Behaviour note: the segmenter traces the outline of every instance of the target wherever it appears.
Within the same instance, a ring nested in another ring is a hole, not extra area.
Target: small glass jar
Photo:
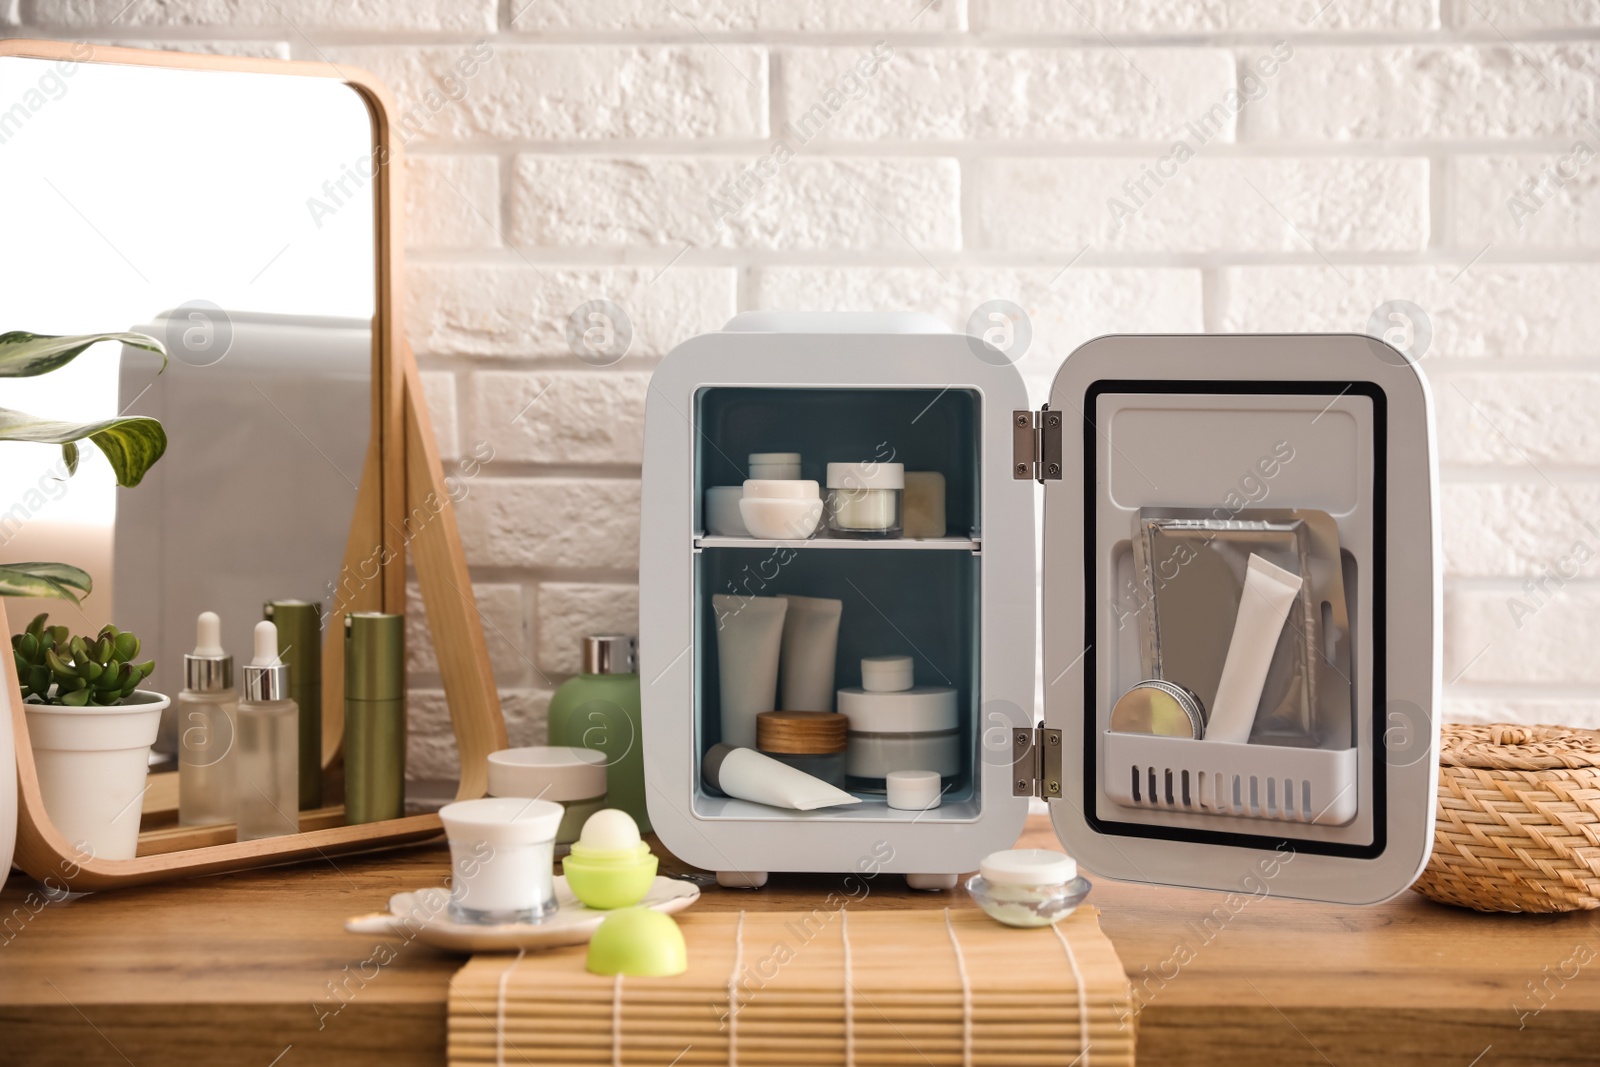
[[[834,712],[794,712],[772,711],[757,714],[757,751],[841,789],[846,788],[846,754],[848,746],[848,721],[845,716]]]
[[[604,753],[584,748],[561,746],[532,746],[493,752],[488,758],[488,795],[492,797],[536,798],[560,804],[565,811],[555,835],[556,855],[565,855],[579,836],[583,824],[591,815],[607,806],[607,769]]]
[[[1070,915],[1087,896],[1092,884],[1077,873],[1076,861],[1062,853],[1038,849],[1021,849],[993,853],[983,860],[978,874],[967,881],[966,888],[977,904],[992,918],[1006,925],[1017,927],[1040,927],[1052,925]]]
[[[826,509],[829,530],[834,536],[852,538],[893,538],[901,536],[904,481],[904,464],[868,462],[864,463],[828,463],[827,468],[827,493]]]

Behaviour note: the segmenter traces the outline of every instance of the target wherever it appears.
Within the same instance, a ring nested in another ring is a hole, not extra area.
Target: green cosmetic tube
[[[346,822],[351,825],[400,818],[404,813],[406,730],[404,652],[404,618],[398,614],[354,613],[345,617],[345,725],[344,746]]]
[[[322,627],[320,604],[298,600],[277,600],[264,604],[264,618],[274,623],[277,628],[280,660],[289,667],[290,686],[288,696],[294,700],[299,710],[298,744],[299,780],[299,808],[303,811],[322,807],[322,778],[321,653]]]

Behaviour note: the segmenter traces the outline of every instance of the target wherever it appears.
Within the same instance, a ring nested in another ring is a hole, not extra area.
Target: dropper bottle
[[[279,657],[276,625],[264,620],[255,626],[253,660],[243,668],[243,698],[238,705],[237,840],[245,841],[298,833],[298,707],[289,696],[290,670]]]
[[[179,824],[189,826],[229,823],[236,819],[235,759],[234,755],[238,693],[233,687],[233,657],[225,653],[220,642],[220,620],[216,613],[207,611],[197,617],[194,653],[184,655],[184,688],[177,697],[177,751],[179,763]]]

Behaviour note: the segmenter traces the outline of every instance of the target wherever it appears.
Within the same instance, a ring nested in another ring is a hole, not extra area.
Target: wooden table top
[[[314,1064],[443,1064],[447,984],[462,960],[413,943],[373,955],[378,940],[345,933],[344,918],[380,908],[392,892],[444,882],[449,858],[442,844],[97,895],[41,907],[33,885],[17,873],[0,896],[0,1064],[241,1064],[253,1067],[307,1067]],[[1254,898],[1230,911],[1223,895],[1099,881],[1090,896],[1135,985],[1141,1062],[1152,1064],[1386,1065],[1399,1063],[1453,1067],[1600,1063],[1600,915],[1489,916],[1433,905],[1410,893],[1386,905],[1357,909]],[[778,876],[761,892],[707,889],[699,908],[811,908],[842,885],[844,876]],[[911,893],[897,875],[874,878],[854,908],[970,907],[966,892]],[[1035,817],[1022,846],[1058,847],[1045,818]]]

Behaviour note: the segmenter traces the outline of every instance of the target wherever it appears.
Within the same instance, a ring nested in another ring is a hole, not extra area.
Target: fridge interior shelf
[[[974,537],[859,539],[818,537],[794,540],[707,535],[695,538],[694,545],[696,550],[711,548],[794,548],[839,550],[920,551],[968,551],[976,553],[981,551],[981,539]]]

